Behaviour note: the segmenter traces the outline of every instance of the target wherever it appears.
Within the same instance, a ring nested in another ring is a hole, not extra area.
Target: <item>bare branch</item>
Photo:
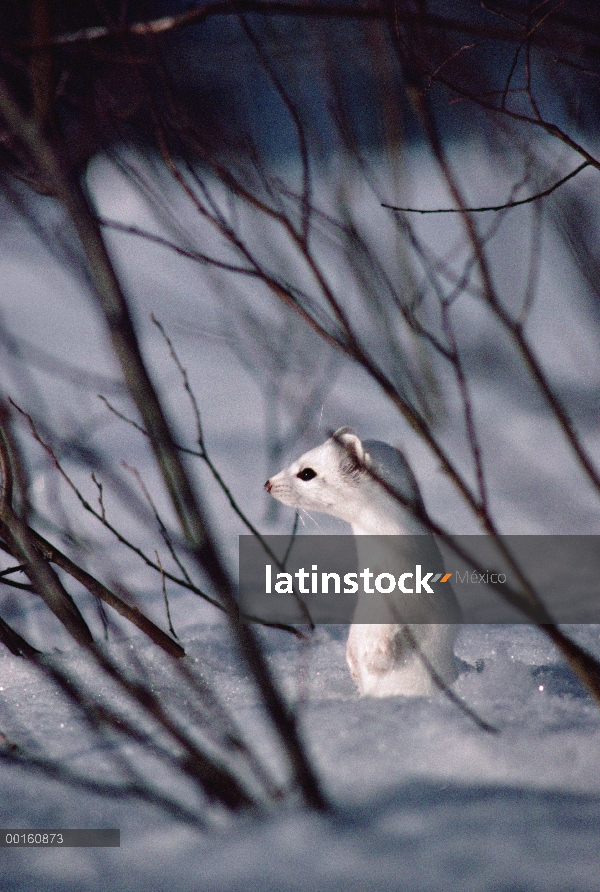
[[[92,42],[112,37],[122,37],[131,36],[151,39],[168,32],[180,29],[216,16],[236,16],[240,13],[315,19],[346,19],[358,21],[385,20],[388,15],[387,10],[379,4],[353,4],[301,3],[284,0],[237,0],[234,8],[225,0],[210,0],[193,6],[182,13],[134,23],[120,27],[94,26],[54,37],[46,40],[20,41],[17,46],[27,49],[39,51],[47,47]],[[522,35],[522,29],[518,27],[504,28],[471,22],[466,18],[462,20],[423,12],[415,13],[399,8],[394,11],[398,21],[404,24],[416,24],[442,30],[490,37],[499,40],[513,41]]]
[[[162,588],[169,629],[174,637],[178,639],[178,637],[173,627],[166,588],[166,582],[158,551],[155,549],[156,560],[161,573]]]
[[[565,183],[572,179],[583,170],[591,165],[589,161],[584,161],[581,165],[546,189],[524,199],[509,201],[503,204],[487,206],[456,208],[421,209],[417,208],[403,207],[382,203],[382,206],[398,212],[423,214],[452,214],[490,212],[496,212],[516,207],[534,202],[548,196]]]

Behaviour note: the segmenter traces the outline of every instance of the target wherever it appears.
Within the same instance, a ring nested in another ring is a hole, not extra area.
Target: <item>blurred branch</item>
[[[158,806],[176,819],[192,826],[201,828],[206,825],[197,812],[187,807],[176,799],[150,787],[146,783],[114,782],[98,780],[73,770],[61,761],[30,753],[9,742],[9,747],[0,747],[0,761],[60,782],[72,788],[94,794],[122,800],[127,797]]]
[[[20,566],[8,568],[10,572],[25,571],[31,580],[35,591],[40,594],[91,658],[97,669],[115,684],[133,707],[132,713],[126,709],[121,714],[75,681],[49,659],[44,658],[4,622],[0,619],[0,639],[14,655],[24,656],[53,681],[83,716],[92,730],[104,738],[110,732],[122,736],[131,745],[136,744],[187,779],[203,793],[207,806],[219,805],[230,810],[255,808],[264,805],[263,795],[256,790],[248,789],[240,771],[220,757],[219,750],[193,737],[189,725],[189,715],[184,723],[170,715],[154,690],[143,679],[137,680],[128,675],[82,631],[76,621],[77,613],[69,612],[69,597],[48,562],[56,563],[93,592],[119,608],[118,600],[40,537],[13,512],[6,496],[12,494],[12,455],[15,447],[10,447],[6,418],[0,430],[0,466],[3,484],[3,497],[0,513],[0,530],[9,547],[25,559]],[[107,738],[106,754],[110,753],[121,771],[130,776],[131,784],[121,787],[124,793],[136,791],[143,798],[181,817],[194,814],[174,798],[166,798],[127,754],[111,745]],[[108,790],[91,777],[72,774],[64,765],[36,756],[30,756],[23,747],[15,746],[3,734],[0,738],[0,757],[13,756],[22,764],[39,769],[44,773],[97,792]],[[231,722],[226,719],[222,723],[221,752],[243,758],[252,769],[269,797],[277,797],[279,793],[257,759],[238,736],[232,733]],[[183,656],[182,649],[139,614],[132,619],[171,655]],[[176,750],[164,745],[146,726],[149,718],[169,737]],[[207,701],[213,707],[218,707],[218,700],[212,694]],[[217,726],[211,721],[209,735],[214,738]],[[194,685],[206,695],[206,688],[201,682]],[[120,609],[132,620],[131,611]]]
[[[179,578],[164,568],[157,562],[153,561],[145,551],[136,545],[109,521],[105,510],[102,493],[102,485],[92,472],[92,478],[99,490],[99,511],[92,506],[62,466],[51,446],[45,442],[39,433],[32,418],[12,400],[8,400],[25,419],[34,438],[50,457],[59,474],[73,492],[84,509],[100,522],[119,542],[143,560],[148,567],[175,584],[199,596],[218,609],[227,612],[225,605],[194,584],[174,549],[171,553],[182,574]],[[184,655],[184,650],[149,620],[136,608],[129,605],[38,534],[32,531],[40,549],[46,557],[86,587],[92,594],[111,606],[137,626],[161,647],[177,657]],[[111,412],[146,435],[141,427],[114,408],[104,397],[100,397]],[[276,628],[289,632],[299,638],[304,638],[303,634],[293,627],[283,624],[276,624]],[[147,489],[143,487],[144,491],[158,521],[172,545],[171,539],[157,514]],[[28,586],[5,580],[4,584],[30,590]],[[198,451],[179,448],[195,456],[199,456]]]
[[[32,0],[30,8],[32,43],[43,48],[32,55],[30,63],[30,76],[32,87],[34,112],[42,127],[46,125],[52,106],[52,57],[49,51],[52,43],[51,22],[48,4],[48,0]]]
[[[17,103],[4,82],[0,80],[0,113],[11,130],[22,143],[40,174],[40,179],[51,187],[54,194],[64,205],[75,227],[86,258],[97,304],[104,318],[128,388],[140,414],[165,485],[191,554],[199,569],[206,572],[227,609],[231,631],[259,692],[264,710],[276,731],[296,785],[306,804],[321,811],[327,807],[324,795],[301,742],[296,719],[289,711],[274,681],[253,629],[237,621],[237,606],[232,585],[207,522],[203,506],[181,459],[163,408],[143,360],[127,301],[103,240],[99,225],[79,182],[70,176],[59,148],[46,137],[37,124]],[[18,536],[23,559],[32,565],[33,583],[43,588],[46,597],[61,593],[60,583],[47,564],[39,560],[29,544],[26,536]]]
[[[92,644],[92,636],[72,597],[66,590],[54,570],[42,559],[35,547],[34,533],[24,520],[13,509],[13,462],[11,458],[14,448],[10,444],[7,412],[3,411],[0,420],[0,471],[2,478],[2,497],[0,501],[0,534],[10,553],[22,563],[27,564],[27,574],[35,591],[64,625],[77,642],[84,644]]]
[[[379,4],[340,4],[287,2],[287,0],[237,0],[234,6],[227,0],[213,0],[194,5],[183,13],[150,19],[125,25],[103,26],[92,26],[44,40],[24,40],[17,42],[19,47],[38,51],[47,47],[91,42],[111,37],[133,36],[143,38],[152,38],[164,33],[181,29],[217,16],[236,17],[239,13],[317,19],[347,19],[355,21],[384,20],[387,16],[387,10]],[[463,19],[423,12],[416,13],[399,8],[396,13],[399,22],[467,34],[474,34],[501,40],[513,41],[521,37],[522,32],[519,27],[503,27],[482,25]]]
[[[481,94],[474,93],[461,85],[438,74],[436,80],[444,85],[451,91],[472,102],[487,111],[495,113],[542,130],[563,143],[587,161],[590,166],[600,170],[600,161],[562,128],[556,124],[543,118],[533,117],[516,111],[505,106],[498,105],[488,100]]]
[[[77,565],[50,543],[38,534],[34,532],[34,540],[41,553],[50,561],[62,569],[86,588],[89,592],[114,609],[122,616],[131,622],[166,652],[175,657],[179,658],[185,656],[185,650],[167,635],[137,608],[129,605],[94,577]]]
[[[454,172],[446,156],[425,91],[413,85],[408,92],[415,111],[422,125],[431,149],[449,190],[457,206],[482,279],[485,300],[514,342],[525,365],[558,422],[581,466],[596,489],[600,492],[600,473],[595,467],[576,432],[572,422],[553,390],[525,335],[522,325],[513,319],[498,297],[482,242],[471,216]],[[542,121],[526,118],[529,122],[539,125],[579,152],[589,164],[600,169],[600,163],[555,125]],[[400,59],[407,71],[407,79],[411,83],[411,74],[416,64],[414,58],[404,58],[405,50],[397,41],[397,51]],[[480,99],[478,104],[515,117],[509,110],[489,106]],[[486,521],[488,532],[494,532]],[[516,116],[524,121],[523,116]]]
[[[14,656],[31,656],[40,652],[33,647],[20,635],[16,632],[0,617],[0,640]]]
[[[100,582],[80,567],[29,526],[17,523],[18,519],[7,502],[3,502],[0,512],[0,532],[12,551],[18,550],[17,543],[14,537],[14,527],[16,523],[20,536],[26,539],[29,549],[33,548],[38,561],[42,556],[46,562],[53,563],[80,583],[93,595],[108,604],[120,614],[136,626],[165,651],[173,656],[180,657],[185,655],[185,651],[137,609],[127,604]],[[3,480],[7,479],[7,463],[10,463],[10,454],[6,437],[6,424],[0,430],[0,463]],[[30,575],[31,563],[27,561],[14,568],[2,572],[2,576],[20,570]],[[65,596],[72,605],[71,611],[76,606],[63,588],[64,595],[58,597],[58,604],[65,602]],[[4,579],[4,584],[12,584],[31,591],[30,587]],[[75,640],[80,640],[82,634],[87,637],[80,629],[76,628]],[[34,590],[46,600],[43,593],[34,585]],[[26,416],[36,434],[32,419]],[[64,620],[62,620],[70,632],[72,627]],[[52,602],[47,602],[55,612]],[[61,619],[63,613],[56,613]],[[9,468],[8,475],[13,475]],[[27,415],[16,407],[22,414]],[[38,434],[36,438],[41,442]]]
[[[136,226],[123,224],[117,221],[110,220],[99,217],[98,221],[100,225],[109,229],[135,235],[155,244],[165,247],[179,255],[197,262],[215,267],[215,268],[243,275],[257,276],[256,271],[250,268],[240,267],[226,263],[203,253],[186,249],[167,239]]]

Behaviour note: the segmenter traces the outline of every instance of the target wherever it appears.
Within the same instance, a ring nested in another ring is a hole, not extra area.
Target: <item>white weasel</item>
[[[442,560],[436,545],[425,526],[393,495],[390,489],[417,507],[423,506],[418,485],[402,453],[381,441],[362,441],[347,428],[341,428],[322,445],[306,453],[290,466],[269,479],[265,485],[268,492],[282,503],[298,509],[323,512],[348,522],[355,534],[359,564],[372,567],[374,559],[385,571],[406,569],[407,562],[420,563],[429,570],[443,570]],[[373,598],[367,604],[359,599],[349,633],[346,655],[351,674],[361,694],[381,697],[395,695],[420,696],[432,694],[435,685],[430,668],[447,684],[451,684],[458,675],[453,647],[460,611],[450,583],[436,586],[434,595],[403,596],[413,619],[415,609],[421,611],[424,620],[417,624],[400,624],[383,597],[379,617],[387,621],[373,624]],[[411,535],[404,547],[396,536]],[[364,536],[395,537],[391,539],[360,539]]]

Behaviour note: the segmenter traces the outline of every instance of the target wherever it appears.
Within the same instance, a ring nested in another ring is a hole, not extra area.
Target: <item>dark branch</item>
[[[524,199],[516,200],[497,205],[476,207],[455,208],[424,209],[405,207],[401,207],[388,204],[382,202],[383,207],[399,212],[425,214],[457,214],[487,212],[495,212],[504,210],[534,202],[550,195],[561,186],[573,178],[590,165],[590,162],[586,160],[575,169],[546,189]]]

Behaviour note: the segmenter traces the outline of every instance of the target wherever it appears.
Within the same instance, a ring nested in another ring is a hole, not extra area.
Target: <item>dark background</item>
[[[324,161],[341,140],[372,148],[422,138],[411,108],[410,89],[416,87],[426,95],[444,136],[454,140],[489,129],[487,103],[499,102],[508,87],[513,109],[532,112],[520,91],[530,77],[542,115],[581,134],[595,134],[598,128],[598,88],[600,73],[600,10],[592,3],[535,4],[517,0],[483,5],[475,0],[448,2],[337,2],[260,4],[265,14],[256,13],[257,3],[190,2],[59,2],[32,0],[28,3],[5,2],[0,10],[0,65],[17,95],[37,105],[63,136],[73,165],[81,165],[100,148],[128,141],[157,145],[157,127],[171,130],[172,152],[178,150],[173,121],[193,132],[196,156],[207,152],[241,158],[255,151],[269,157],[288,157],[298,151],[295,130],[276,82],[282,84],[308,132],[311,156]],[[131,24],[188,13],[188,22],[160,33],[142,36],[130,33]],[[106,27],[108,36],[60,42],[56,39],[92,27]],[[4,161],[14,160],[15,149],[4,139]],[[194,20],[195,10],[205,11]]]

